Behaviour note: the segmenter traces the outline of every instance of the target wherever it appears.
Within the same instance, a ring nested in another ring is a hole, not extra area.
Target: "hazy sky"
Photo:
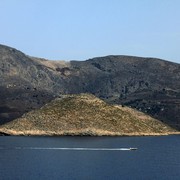
[[[131,55],[149,57],[156,57],[180,63],[180,0],[0,0],[0,44],[11,46],[22,51],[28,55],[58,60],[83,60],[98,56],[113,55]]]

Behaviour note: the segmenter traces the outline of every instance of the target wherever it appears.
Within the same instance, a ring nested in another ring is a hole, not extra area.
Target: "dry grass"
[[[167,135],[171,135],[180,134],[180,132],[175,131],[162,133],[145,133],[141,132],[137,133],[138,132],[132,133],[124,133],[114,132],[98,129],[92,129],[94,128],[88,129],[76,130],[64,131],[54,132],[56,131],[52,131],[34,130],[20,131],[3,128],[0,128],[0,133],[3,133],[12,135],[31,136],[63,136],[61,135],[81,136],[89,135],[90,136],[152,136]]]
[[[50,61],[45,59],[33,57],[29,57],[32,59],[36,62],[38,62],[40,64],[44,65],[44,66],[54,70],[56,70],[56,68],[61,67],[59,68],[68,67],[70,66],[70,62],[61,60],[54,61],[56,60],[50,60]]]
[[[0,127],[0,131],[8,134],[19,135],[101,135],[107,135],[111,136],[118,135],[161,135],[174,134],[176,131],[160,122],[142,113],[136,111],[130,108],[110,105],[92,95],[86,94],[82,94],[78,95],[70,95],[63,98],[54,100],[50,103],[38,110],[33,111],[26,114],[21,118],[15,120]]]

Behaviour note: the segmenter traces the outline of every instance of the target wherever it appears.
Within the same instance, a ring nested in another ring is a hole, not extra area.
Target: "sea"
[[[79,136],[44,137],[4,136],[0,136],[0,180],[56,180],[124,180],[128,179],[137,180],[180,180],[180,135],[171,135],[169,136],[123,137],[101,137]],[[136,149],[129,149],[131,148],[138,148]]]

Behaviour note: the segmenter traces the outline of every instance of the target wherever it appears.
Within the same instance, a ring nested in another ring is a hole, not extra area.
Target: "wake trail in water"
[[[84,148],[78,147],[74,148],[68,147],[0,147],[0,149],[8,149],[23,150],[60,150],[75,151],[124,151],[137,150],[137,148]]]

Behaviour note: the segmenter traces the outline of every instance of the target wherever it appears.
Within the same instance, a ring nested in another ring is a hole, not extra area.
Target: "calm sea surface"
[[[140,179],[144,180],[150,179],[154,180],[156,179],[160,180],[167,179],[180,179],[180,135],[176,135],[172,136],[148,137],[22,137],[0,136],[0,180],[22,180],[30,180],[28,179],[37,180],[67,179],[71,180],[75,179],[80,180],[88,180],[93,179],[104,180],[108,179],[112,180],[117,179]],[[114,150],[117,148],[128,148],[130,147],[136,147],[139,149],[134,151],[122,150]],[[60,148],[86,148],[84,149],[62,149]]]

